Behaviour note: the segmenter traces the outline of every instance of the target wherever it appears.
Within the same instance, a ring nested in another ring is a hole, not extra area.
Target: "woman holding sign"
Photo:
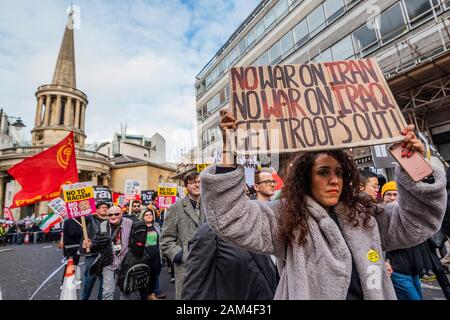
[[[309,152],[295,158],[282,190],[281,199],[271,202],[248,201],[244,190],[245,184],[244,169],[226,161],[220,166],[210,166],[201,175],[202,197],[209,224],[220,237],[244,249],[276,256],[281,277],[274,299],[396,299],[395,291],[385,266],[382,251],[410,247],[423,242],[438,230],[444,213],[446,200],[445,173],[439,163],[433,163],[434,171],[432,178],[427,181],[414,182],[397,165],[396,174],[400,200],[398,204],[376,205],[359,197],[359,186],[358,173],[352,160],[345,152],[337,150]],[[415,136],[413,126],[409,126],[402,132],[404,139],[405,157],[415,151],[423,153],[425,147]],[[226,129],[236,129],[235,119],[230,112],[222,111],[221,129],[224,137]],[[230,156],[225,138],[223,159]]]

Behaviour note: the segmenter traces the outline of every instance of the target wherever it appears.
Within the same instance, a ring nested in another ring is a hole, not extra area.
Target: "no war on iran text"
[[[363,145],[387,143],[399,140],[399,132],[407,125],[377,63],[372,59],[361,59],[314,64],[238,67],[232,68],[230,72],[231,108],[237,120],[237,128],[234,142],[238,152],[243,150],[247,153],[263,149],[275,151],[302,150],[318,150],[332,146],[336,148]]]

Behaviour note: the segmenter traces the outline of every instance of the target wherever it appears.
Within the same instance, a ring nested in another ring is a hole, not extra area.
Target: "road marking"
[[[440,287],[427,284],[422,283],[421,285],[422,287],[423,288],[437,290],[441,290],[441,288]]]
[[[13,251],[13,249],[4,249],[0,250],[0,252],[4,252]]]
[[[51,248],[54,246],[44,246],[46,247],[42,247],[42,249]]]

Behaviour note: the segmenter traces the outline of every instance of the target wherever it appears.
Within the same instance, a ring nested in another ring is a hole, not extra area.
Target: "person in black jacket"
[[[102,300],[102,295],[103,279],[101,275],[97,277],[96,275],[91,273],[90,269],[96,258],[99,252],[88,252],[80,246],[80,250],[81,254],[85,257],[85,269],[83,277],[83,282],[81,296],[81,300],[89,300],[90,296],[95,284],[97,278],[99,279],[98,300]],[[92,245],[90,243],[98,231],[101,222],[107,220],[107,211],[110,207],[110,204],[106,202],[96,202],[96,213],[92,215],[86,217],[86,224],[87,232],[89,240],[88,241],[89,245]]]
[[[277,271],[275,265],[269,256],[248,251],[228,243],[217,236],[206,222],[199,227],[189,243],[189,254],[187,260],[186,272],[183,287],[182,300],[206,299],[211,300],[272,300],[278,283]]]
[[[83,234],[81,225],[80,218],[76,218],[74,219],[65,219],[63,226],[63,242],[64,246],[63,249],[63,253],[66,258],[73,258],[75,267],[79,263],[80,256],[78,253],[78,249],[81,241],[82,241]]]

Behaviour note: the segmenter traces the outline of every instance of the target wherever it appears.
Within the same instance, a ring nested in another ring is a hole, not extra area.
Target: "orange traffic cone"
[[[60,300],[77,300],[77,298],[76,285],[77,285],[75,277],[75,269],[72,258],[69,258],[67,262],[64,278],[63,284],[61,289]]]

